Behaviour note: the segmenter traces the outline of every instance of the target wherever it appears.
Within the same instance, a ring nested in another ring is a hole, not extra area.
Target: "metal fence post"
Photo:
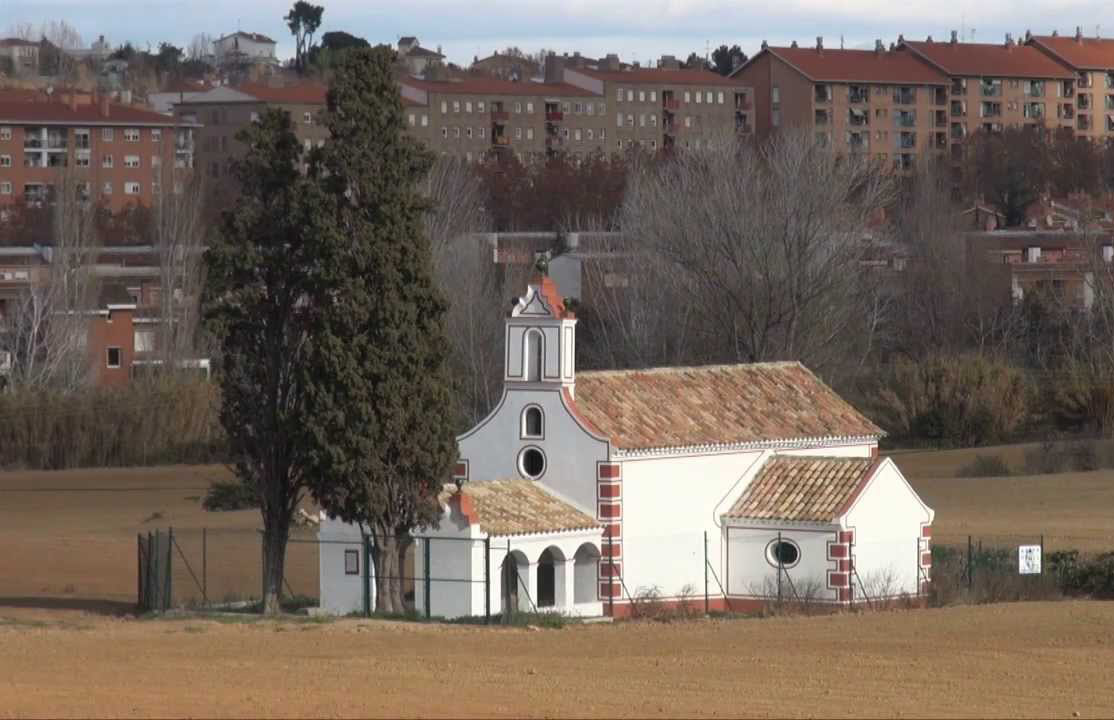
[[[143,608],[143,563],[142,540],[142,534],[137,532],[137,606],[141,611]]]
[[[972,538],[969,534],[968,539],[967,568],[967,578],[968,590],[971,590],[973,582],[973,549]]]
[[[424,581],[425,603],[425,615],[428,620],[431,616],[431,577],[430,572],[431,550],[430,543],[431,541],[429,537],[425,537],[423,542],[424,548]]]
[[[781,549],[782,535],[779,530],[777,537],[776,553],[777,557],[777,568],[778,572],[777,583],[777,597],[779,605],[782,603],[782,570],[783,570]]]
[[[202,529],[202,594],[204,599],[208,602],[207,597],[207,530],[204,526]]]
[[[174,539],[173,538],[173,528],[169,526],[168,531],[166,565],[167,580],[166,578],[166,592],[163,607],[164,610],[169,609],[172,601],[172,556]]]
[[[703,546],[704,552],[704,612],[706,616],[709,612],[709,597],[708,560],[708,542],[707,531],[704,531],[704,542]]]
[[[1040,573],[1043,577],[1045,564],[1044,559],[1044,534],[1042,533],[1040,537]]]
[[[490,601],[491,582],[490,563],[490,535],[484,537],[484,597],[485,619],[485,625],[490,623],[490,616],[491,612]]]

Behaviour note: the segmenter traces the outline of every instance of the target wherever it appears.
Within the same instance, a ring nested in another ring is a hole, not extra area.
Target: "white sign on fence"
[[[1041,574],[1041,566],[1042,558],[1040,545],[1022,545],[1018,547],[1019,555],[1019,574]]]

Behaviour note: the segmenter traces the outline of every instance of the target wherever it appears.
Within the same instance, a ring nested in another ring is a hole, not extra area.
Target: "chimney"
[[[761,44],[761,50],[767,50],[769,46],[767,41],[764,39]]]
[[[885,47],[881,39],[876,39],[875,43],[875,47],[874,49],[876,54],[880,54],[885,52]]]
[[[1076,31],[1075,38],[1077,42],[1082,43],[1083,36],[1082,34],[1082,30],[1081,26],[1077,26]]]
[[[1012,33],[1005,33],[1005,41],[1004,46],[1008,49],[1012,48],[1013,44],[1013,40]]]
[[[658,67],[661,69],[676,70],[680,69],[680,64],[677,58],[672,55],[662,55],[659,61]]]
[[[904,39],[903,34],[899,34],[897,41],[897,44],[900,45],[904,43]]]
[[[1059,31],[1055,29],[1051,32],[1051,36],[1054,37],[1059,37],[1058,32]]]
[[[1032,38],[1032,34],[1030,30],[1027,29],[1024,37],[1026,43],[1030,42]]]
[[[100,114],[107,119],[110,115],[110,104],[109,99],[106,95],[100,99]]]
[[[603,69],[607,71],[612,71],[612,72],[621,70],[621,65],[618,54],[608,53],[603,62],[604,67]]]
[[[955,30],[951,30],[950,37],[950,42],[953,46],[958,43],[958,32]]]
[[[790,47],[794,49],[798,48],[798,44],[796,40],[792,41],[792,42]]]
[[[933,43],[933,39],[931,35],[928,35],[926,39],[926,43],[930,44]]]
[[[816,41],[816,49],[818,53],[822,54],[823,50],[823,40],[822,36],[817,36]]]
[[[544,79],[546,83],[564,83],[564,72],[565,62],[563,57],[551,53],[546,56],[544,64]]]

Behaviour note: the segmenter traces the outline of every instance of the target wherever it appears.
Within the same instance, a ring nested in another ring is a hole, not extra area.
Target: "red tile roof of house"
[[[884,432],[835,393],[800,363],[792,362],[767,363],[578,373],[575,391],[576,412],[598,433],[609,438],[616,447],[628,450],[647,450],[699,446],[774,443],[835,438],[878,438]]]
[[[1011,77],[1061,79],[1075,79],[1075,73],[1037,48],[1025,45],[986,44],[939,42],[905,41],[901,47],[907,48],[951,76],[976,77]]]
[[[743,87],[739,81],[710,71],[693,69],[682,69],[674,70],[668,69],[648,68],[614,71],[596,70],[585,68],[568,68],[573,71],[608,82],[629,84],[668,85],[690,85]]]
[[[865,487],[882,460],[871,458],[800,457],[776,456],[769,459],[726,515],[731,518],[829,523],[834,522],[849,510],[851,505]]]
[[[1079,69],[1114,69],[1114,39],[1106,38],[1092,38],[1069,36],[1033,36],[1030,41],[1034,45],[1042,48],[1065,63]]]
[[[260,34],[241,31],[236,31],[218,39],[223,40],[227,38],[236,36],[243,37],[255,42],[261,43],[276,44],[275,41],[267,36]]]
[[[587,513],[553,494],[539,483],[518,478],[464,483],[462,492],[457,492],[457,485],[447,484],[439,497],[440,503],[449,505],[472,525],[478,525],[481,530],[492,536],[504,536],[599,528],[601,524]]]
[[[476,76],[464,79],[445,81],[432,81],[407,77],[399,80],[400,84],[406,85],[432,93],[449,94],[527,96],[573,96],[577,97],[592,96],[596,94],[570,84],[558,83],[512,82],[490,77]]]
[[[130,125],[159,126],[171,127],[184,124],[180,120],[155,112],[122,105],[110,104],[108,116],[102,115],[100,104],[78,103],[73,109],[67,102],[0,99],[0,123],[29,123],[82,125],[111,125],[115,126]]]
[[[887,51],[827,49],[819,51],[814,48],[770,47],[766,51],[793,67],[814,82],[847,83],[924,84],[946,84],[949,80],[943,73],[907,52]]]
[[[252,96],[263,102],[299,104],[325,104],[328,89],[325,85],[314,83],[301,83],[297,85],[278,87],[274,87],[260,83],[245,82],[233,88],[238,91]]]

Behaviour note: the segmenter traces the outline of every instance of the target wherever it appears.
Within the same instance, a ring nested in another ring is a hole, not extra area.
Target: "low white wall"
[[[837,600],[836,591],[827,588],[828,570],[836,569],[836,563],[828,559],[828,543],[838,539],[838,526],[783,527],[750,525],[745,527],[729,526],[725,531],[727,542],[727,577],[725,582],[729,596],[762,597],[776,596],[779,569],[767,559],[767,547],[778,540],[779,532],[782,540],[794,542],[800,548],[798,561],[793,567],[786,567],[782,579],[782,598],[788,600],[794,599],[794,590],[803,599],[806,594],[817,600]]]

